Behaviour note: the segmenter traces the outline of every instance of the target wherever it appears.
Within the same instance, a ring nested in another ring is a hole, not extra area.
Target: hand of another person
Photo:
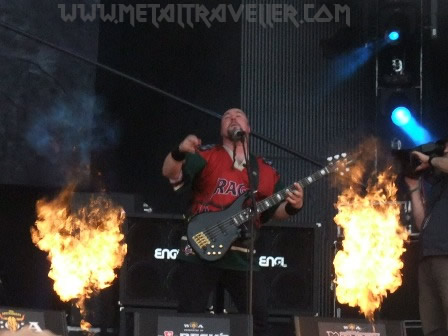
[[[201,144],[201,141],[197,136],[193,135],[189,135],[180,143],[179,147],[179,151],[183,152],[187,152],[194,153]]]
[[[430,168],[429,159],[431,158],[427,155],[417,151],[414,151],[410,154],[416,157],[421,163],[420,165],[416,167],[416,171],[421,171]]]
[[[294,185],[296,189],[296,190],[287,192],[287,196],[286,200],[290,205],[296,209],[298,209],[302,208],[303,204],[303,190],[301,186],[296,182]]]

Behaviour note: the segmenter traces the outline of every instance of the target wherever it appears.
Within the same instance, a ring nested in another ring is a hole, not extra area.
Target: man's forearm
[[[422,196],[420,190],[420,188],[417,189],[411,192],[411,197],[412,211],[416,227],[420,232],[422,228],[423,219],[424,221],[425,213],[424,206]]]
[[[273,217],[278,220],[285,220],[294,215],[298,213],[301,209],[301,208],[295,209],[297,208],[294,208],[290,205],[288,205],[288,202],[282,202],[277,208],[275,212],[274,213]]]
[[[162,171],[163,176],[167,177],[169,179],[174,179],[178,178],[180,174],[182,169],[183,161],[178,161],[174,160],[171,153],[169,153],[166,157],[163,164]]]
[[[435,168],[436,168],[445,173],[448,173],[448,158],[446,157],[435,157],[430,160],[430,164]]]
[[[278,220],[284,220],[288,218],[289,218],[289,216],[286,212],[285,209],[285,205],[286,207],[287,202],[282,202],[277,208],[275,212],[273,217]]]

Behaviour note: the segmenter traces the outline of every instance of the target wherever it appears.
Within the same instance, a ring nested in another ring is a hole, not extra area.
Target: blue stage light
[[[433,136],[418,122],[407,107],[403,106],[399,106],[393,109],[391,114],[391,118],[394,124],[401,128],[401,129],[406,135],[410,137],[415,145],[420,145],[429,142],[433,140]]]
[[[389,32],[388,36],[387,36],[390,41],[397,41],[400,37],[400,33],[397,31],[392,31],[390,32]]]
[[[385,35],[384,37],[384,41],[387,46],[387,44],[392,45],[396,45],[400,43],[401,41],[401,35],[399,30],[388,30]]]
[[[412,116],[410,111],[407,107],[403,106],[398,106],[392,111],[391,118],[394,124],[400,127],[402,127],[408,124],[411,120]]]

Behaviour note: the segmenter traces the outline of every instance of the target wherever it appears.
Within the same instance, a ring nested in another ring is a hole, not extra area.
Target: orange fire
[[[51,263],[49,277],[54,280],[54,289],[63,301],[77,299],[77,305],[80,309],[82,317],[81,327],[85,329],[89,328],[90,324],[84,320],[86,316],[85,300],[100,290],[109,286],[116,277],[115,270],[121,266],[127,251],[127,246],[124,242],[124,235],[119,231],[125,219],[124,210],[120,207],[114,206],[111,201],[104,197],[92,198],[87,206],[71,214],[70,205],[74,190],[74,186],[70,186],[59,194],[54,200],[39,200],[36,205],[37,211],[37,220],[31,229],[32,241],[42,250],[48,252],[48,258]]]
[[[383,298],[387,296],[387,292],[393,293],[402,283],[401,270],[404,263],[399,259],[405,250],[404,241],[409,237],[406,229],[400,225],[399,217],[400,211],[399,205],[396,201],[397,189],[394,182],[395,177],[389,170],[379,175],[376,183],[370,182],[365,195],[350,187],[343,191],[339,197],[336,205],[338,212],[334,219],[337,225],[343,229],[344,239],[342,243],[343,249],[337,252],[334,260],[336,291],[337,300],[352,307],[359,307],[360,311],[372,322],[374,318],[374,313],[381,305]]]

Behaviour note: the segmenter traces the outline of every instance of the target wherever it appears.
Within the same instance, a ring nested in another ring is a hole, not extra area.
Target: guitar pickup
[[[192,237],[195,243],[202,249],[203,249],[208,245],[210,244],[210,240],[208,238],[203,232],[200,232],[198,233]]]

